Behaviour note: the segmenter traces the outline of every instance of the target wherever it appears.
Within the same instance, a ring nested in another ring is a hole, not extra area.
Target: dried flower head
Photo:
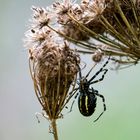
[[[75,80],[78,69],[77,65],[79,64],[79,58],[75,53],[74,51],[70,49],[66,43],[64,45],[60,46],[59,45],[55,46],[51,46],[51,44],[44,46],[37,51],[40,52],[35,54],[38,56],[33,57],[30,61],[31,74],[34,82],[34,85],[35,91],[39,100],[39,101],[43,107],[43,110],[46,112],[49,119],[57,119],[61,116],[61,112],[67,102],[71,96],[72,95],[68,94],[70,86],[71,86],[72,82]]]
[[[63,0],[63,2],[59,3],[61,2],[56,2],[53,4],[53,8],[56,13],[56,16],[57,22],[61,25],[59,30],[64,34],[64,35],[76,40],[88,40],[89,38],[87,34],[82,30],[79,28],[78,28],[77,24],[73,21],[69,15],[69,14],[76,18],[79,22],[81,20],[83,11],[79,5],[75,3],[70,0]]]
[[[34,14],[34,18],[31,26],[29,30],[26,34],[26,46],[28,47],[29,51],[29,62],[30,70],[33,82],[34,82],[34,87],[36,95],[39,101],[47,115],[49,120],[55,120],[61,117],[61,114],[63,109],[72,96],[72,94],[69,94],[70,88],[71,87],[73,82],[76,80],[76,76],[78,71],[78,66],[80,62],[79,56],[76,53],[73,49],[70,49],[69,44],[65,42],[62,38],[60,39],[58,35],[53,31],[48,28],[46,24],[42,24],[49,21],[46,17],[48,16],[47,11],[41,8],[37,8],[33,7]]]
[[[76,8],[71,3],[71,5],[65,14],[65,16],[70,20],[64,24],[62,24],[62,30],[66,36],[73,38],[70,40],[77,44],[81,47],[89,50],[95,52],[97,48],[96,49],[96,44],[94,47],[92,44],[97,41],[97,45],[103,46],[101,44],[109,46],[107,48],[103,50],[106,56],[107,55],[111,55],[118,60],[116,61],[123,64],[135,64],[139,61],[140,57],[140,5],[140,1],[138,0],[86,0],[82,0],[80,5]],[[94,40],[93,41],[91,45],[90,40]]]

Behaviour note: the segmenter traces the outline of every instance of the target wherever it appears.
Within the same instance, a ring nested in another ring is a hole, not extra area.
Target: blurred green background
[[[46,6],[51,4],[53,2],[50,0],[31,0],[27,1],[23,0],[0,0],[0,140],[53,140],[52,134],[48,133],[49,124],[48,121],[41,117],[40,118],[41,123],[38,123],[35,117],[35,112],[41,112],[41,107],[34,93],[33,86],[29,73],[28,64],[28,58],[27,51],[23,48],[23,44],[22,40],[24,37],[24,33],[27,29],[28,21],[32,13],[30,9],[31,5],[47,7]],[[115,71],[110,71],[106,76],[103,82],[99,83],[94,86],[99,92],[105,96],[106,100],[107,110],[100,119],[100,120],[95,123],[92,122],[99,114],[102,110],[102,102],[100,98],[98,101],[98,105],[96,111],[94,115],[88,118],[83,117],[79,112],[77,106],[77,101],[74,105],[72,112],[64,116],[64,119],[58,120],[59,138],[61,140],[130,140],[140,140],[140,78],[139,80],[140,64],[117,72]],[[82,56],[85,62],[91,63],[92,66],[92,61],[86,56]]]

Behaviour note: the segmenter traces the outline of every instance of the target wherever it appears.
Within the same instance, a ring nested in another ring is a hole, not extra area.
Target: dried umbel
[[[80,46],[79,52],[88,53],[93,54],[96,50],[100,49],[106,55],[112,55],[115,61],[123,65],[126,64],[135,64],[139,62],[140,56],[140,17],[140,0],[81,0],[80,4],[73,3],[69,0],[63,0],[62,4],[58,2],[53,5],[56,15],[57,20],[61,28],[60,33],[64,32],[65,38],[75,43]],[[106,49],[99,48],[97,46],[106,46]]]
[[[34,7],[32,8],[34,12],[33,18],[31,21],[31,26],[29,27],[29,31],[24,35],[26,35],[26,39],[25,44],[29,51],[29,64],[31,75],[34,85],[35,92],[38,99],[43,108],[43,109],[46,113],[45,115],[47,116],[48,120],[55,120],[61,117],[62,115],[62,111],[63,109],[70,99],[72,97],[73,93],[70,89],[74,89],[75,84],[74,83],[76,83],[76,77],[78,70],[78,66],[80,62],[79,56],[76,53],[73,49],[70,49],[69,44],[61,38],[53,31],[48,28],[47,25],[51,20],[51,16],[52,15],[48,14],[47,9]],[[72,85],[73,82],[73,86]]]
[[[35,45],[44,43],[44,41],[47,41],[55,35],[52,34],[52,30],[57,33],[59,37],[63,37],[79,46],[77,49],[79,53],[80,52],[94,54],[96,54],[99,48],[104,55],[111,55],[117,63],[129,65],[138,63],[140,56],[140,19],[139,17],[140,13],[139,0],[124,0],[126,1],[118,0],[82,0],[80,4],[78,4],[74,1],[70,0],[63,0],[60,2],[55,2],[52,6],[47,9],[43,8],[32,8],[34,12],[31,29],[32,33],[33,33],[32,42],[37,42]],[[98,61],[96,55],[94,55],[92,60]],[[48,36],[48,32],[50,32],[50,36]],[[57,38],[53,38],[54,40]],[[100,48],[97,46],[101,46]]]
[[[36,94],[38,98],[38,99],[47,115],[49,120],[60,118],[62,114],[61,115],[62,110],[71,97],[71,94],[68,93],[71,85],[76,79],[76,75],[78,71],[79,58],[75,53],[74,51],[70,49],[68,45],[66,43],[61,46],[57,45],[58,46],[50,46],[51,44],[46,45],[41,48],[37,58],[32,56],[31,55],[30,64],[30,68]],[[30,49],[30,53],[33,54],[33,53]]]

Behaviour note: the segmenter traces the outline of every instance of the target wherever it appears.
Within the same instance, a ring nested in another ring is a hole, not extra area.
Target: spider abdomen
[[[96,98],[95,94],[89,92],[85,94],[83,94],[81,93],[78,99],[78,105],[80,113],[84,116],[90,116],[94,113],[96,106],[96,102],[97,98]]]

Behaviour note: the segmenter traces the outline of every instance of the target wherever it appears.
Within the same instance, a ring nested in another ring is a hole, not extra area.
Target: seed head
[[[28,48],[29,52],[29,64],[31,75],[34,85],[35,92],[37,97],[45,112],[49,119],[50,120],[54,119],[58,119],[61,116],[62,110],[70,99],[72,94],[69,94],[69,90],[72,85],[72,83],[76,80],[76,76],[78,71],[78,66],[80,62],[79,56],[76,53],[73,49],[70,49],[69,44],[65,42],[62,38],[60,39],[58,35],[53,31],[48,28],[45,24],[41,25],[40,23],[44,23],[43,20],[48,21],[46,18],[47,14],[45,10],[40,8],[36,8],[34,7],[33,9],[35,13],[33,21],[36,20],[36,22],[31,22],[33,23],[30,27],[29,31],[25,34],[26,36],[25,44]],[[42,15],[42,18],[38,17]]]

